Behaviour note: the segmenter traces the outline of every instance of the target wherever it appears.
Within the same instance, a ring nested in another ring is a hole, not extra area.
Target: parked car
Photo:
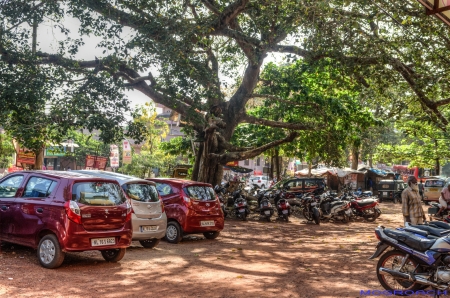
[[[213,239],[217,238],[224,227],[224,217],[219,200],[210,184],[187,180],[168,178],[149,178],[148,180],[156,183],[156,187],[163,201],[167,218],[166,240],[170,243],[179,243],[182,239],[183,235],[201,233],[208,239]]]
[[[99,178],[84,174],[71,172],[45,171],[23,171],[6,176],[0,180],[0,239],[4,241],[31,247],[36,249],[39,262],[44,268],[55,268],[61,265],[67,252],[99,250],[106,261],[116,262],[121,260],[125,254],[127,248],[131,243],[132,232],[131,223],[131,206],[126,199],[119,185],[115,180]]]
[[[427,205],[429,201],[438,201],[443,188],[445,184],[445,179],[431,178],[425,181],[423,189],[423,200]]]
[[[325,189],[325,182],[324,178],[319,178],[289,177],[281,180],[270,188],[268,189],[267,194],[272,191],[279,189],[287,189],[286,191],[285,198],[288,200],[289,204],[295,206],[295,205],[300,206],[301,202],[297,198],[302,196],[303,194],[311,192],[315,192],[320,195]]]
[[[76,172],[87,174],[103,178],[116,180],[121,186],[132,207],[132,215],[131,219],[133,230],[132,241],[139,241],[142,246],[146,248],[152,248],[159,244],[161,238],[165,236],[167,224],[167,219],[162,201],[156,189],[155,183],[147,180],[141,179],[135,177],[112,172],[91,170],[77,170]]]
[[[402,202],[401,195],[402,191],[406,188],[407,188],[407,184],[402,180],[380,180],[377,186],[378,191],[378,195],[379,201],[380,203],[385,200],[391,200],[395,203],[400,203]]]
[[[251,176],[249,179],[249,183],[251,187],[254,184],[258,186],[259,188],[266,189],[269,187],[270,183],[268,176]]]

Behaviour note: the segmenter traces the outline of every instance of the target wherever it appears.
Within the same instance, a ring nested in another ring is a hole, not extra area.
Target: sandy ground
[[[35,250],[7,243],[2,243],[0,258],[0,296],[11,297],[183,297],[360,297],[360,290],[382,290],[375,273],[376,261],[367,260],[373,254],[377,241],[374,232],[375,226],[397,227],[401,225],[400,204],[381,203],[382,216],[374,222],[357,221],[348,223],[323,223],[319,226],[308,223],[301,217],[292,217],[289,223],[276,221],[269,222],[259,221],[255,215],[248,221],[226,220],[226,227],[216,240],[208,240],[199,235],[186,236],[178,246],[163,241],[154,249],[145,249],[136,242],[128,249],[124,259],[118,263],[107,263],[97,251],[66,254],[66,258],[61,268],[50,270],[39,267]]]

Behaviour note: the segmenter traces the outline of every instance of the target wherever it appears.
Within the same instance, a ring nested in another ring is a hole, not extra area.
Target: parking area
[[[376,222],[324,223],[319,226],[307,223],[302,217],[291,217],[291,223],[259,221],[254,214],[248,221],[226,220],[225,229],[216,240],[207,240],[201,235],[188,236],[178,245],[169,244],[163,241],[154,249],[145,249],[136,242],[129,248],[123,260],[118,263],[107,263],[98,252],[69,253],[61,267],[53,270],[44,269],[39,265],[34,251],[28,248],[6,243],[1,243],[0,266],[0,296],[11,297],[41,297],[45,296],[78,297],[235,297],[360,297],[360,290],[382,290],[375,273],[375,262],[367,259],[373,254],[377,241],[374,234],[374,227],[381,224],[387,227],[401,226],[401,204],[384,203],[380,205],[383,213]]]

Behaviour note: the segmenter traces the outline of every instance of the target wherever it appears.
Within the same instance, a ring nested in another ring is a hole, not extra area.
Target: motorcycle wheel
[[[318,209],[316,208],[314,208],[312,212],[312,216],[315,223],[315,224],[320,225],[320,214]]]
[[[380,283],[386,290],[394,292],[395,291],[415,291],[423,289],[428,286],[426,286],[418,283],[396,278],[390,275],[383,275],[379,273],[379,268],[382,267],[392,270],[398,271],[405,256],[405,254],[397,250],[393,250],[388,252],[381,256],[377,264],[376,271],[377,277]],[[401,272],[406,273],[412,273],[419,264],[413,259],[409,258]],[[420,272],[420,267],[418,268],[419,272]]]
[[[364,213],[364,219],[370,222],[372,222],[376,220],[379,216],[377,210],[374,208],[373,208],[366,210]]]
[[[289,220],[289,216],[287,214],[283,214],[283,218],[287,223]]]
[[[308,210],[307,208],[304,208],[302,212],[303,214],[303,215],[307,221],[312,221],[314,220],[313,216],[313,212]]]
[[[349,217],[346,213],[345,215],[344,213],[342,221],[344,223],[348,223],[349,221]]]
[[[269,222],[271,222],[271,217],[270,216],[266,216],[266,220]]]
[[[377,214],[377,218],[380,217],[381,213],[382,213],[381,209],[380,209],[377,207],[375,207],[376,212]]]

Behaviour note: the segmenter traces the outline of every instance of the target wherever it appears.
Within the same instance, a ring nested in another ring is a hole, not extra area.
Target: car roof
[[[78,179],[85,178],[93,178],[94,176],[83,173],[79,173],[72,171],[63,171],[43,170],[26,170],[24,171],[17,172],[13,173],[16,174],[27,173],[34,174],[32,173],[39,174],[51,177],[60,178]]]
[[[91,175],[97,177],[108,179],[113,179],[120,183],[118,184],[124,185],[122,184],[141,182],[143,183],[155,185],[155,183],[151,181],[134,177],[135,176],[131,176],[119,173],[97,170],[77,170],[72,172],[74,172]]]
[[[173,178],[147,178],[146,180],[152,181],[158,183],[165,183],[163,182],[175,184],[183,186],[196,185],[200,185],[212,187],[212,185],[208,183],[201,182],[189,180]]]

